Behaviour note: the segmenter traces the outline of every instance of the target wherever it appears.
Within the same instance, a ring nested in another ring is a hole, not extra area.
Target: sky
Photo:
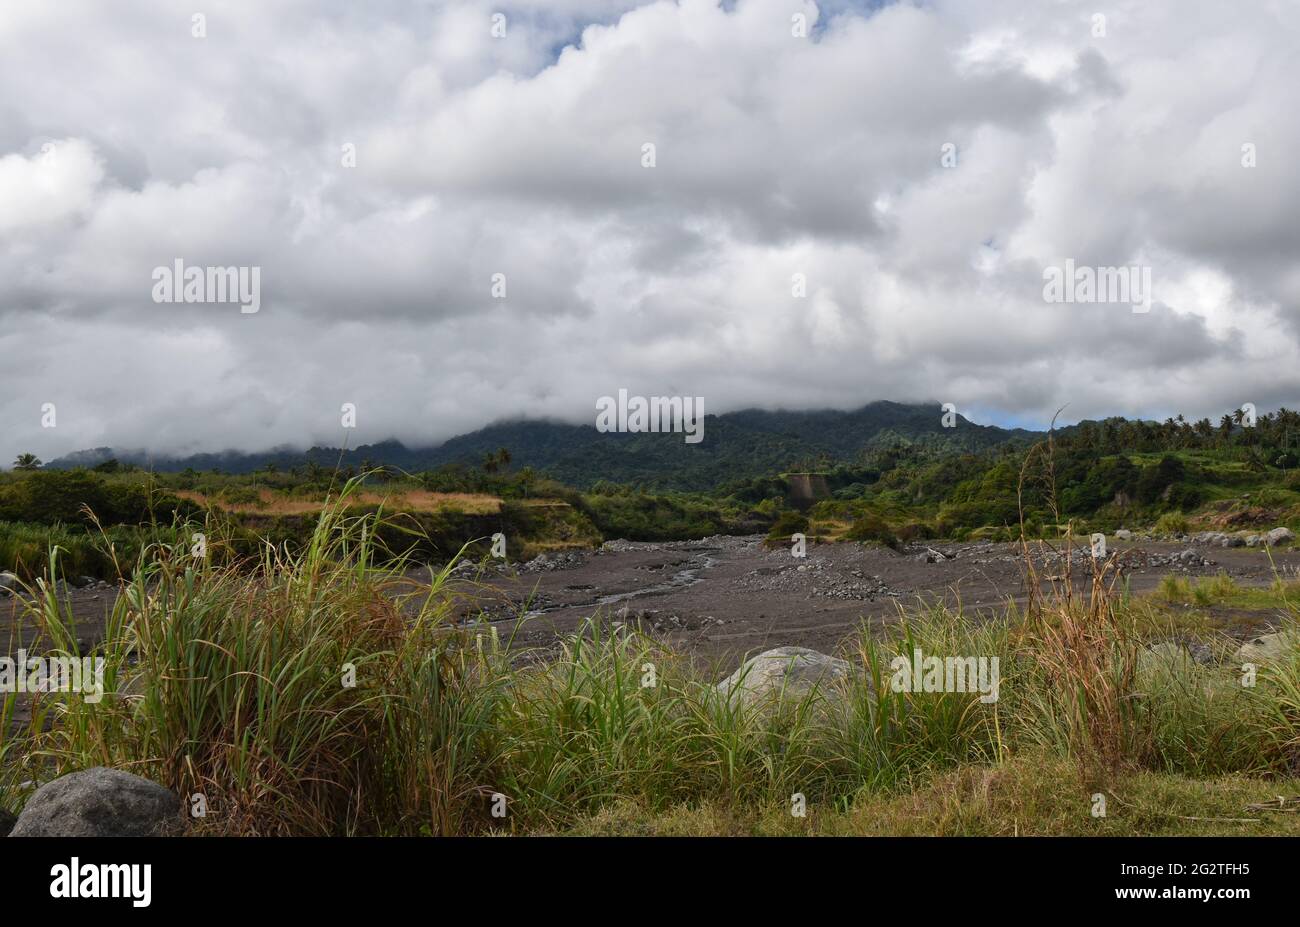
[[[1249,401],[1260,410],[1300,405],[1300,115],[1300,5],[1288,0],[1179,0],[818,4],[796,0],[452,2],[67,0],[0,5],[0,466],[27,451],[45,458],[100,445],[174,453],[398,440],[427,445],[504,418],[539,417],[591,424],[601,395],[700,396],[709,414],[744,408],[854,408],[875,399],[949,402],[974,421],[1031,427],[1106,415],[1217,417]],[[157,272],[182,266],[257,269],[260,303],[158,301]],[[1151,303],[1045,299],[1045,272],[1069,267],[1133,268],[1149,277]]]

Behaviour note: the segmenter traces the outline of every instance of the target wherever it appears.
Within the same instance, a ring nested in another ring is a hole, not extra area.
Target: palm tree
[[[19,455],[15,460],[13,466],[14,470],[31,471],[38,470],[43,466],[43,462],[33,454],[29,453],[24,453]]]
[[[1220,420],[1219,428],[1220,440],[1221,444],[1225,446],[1227,445],[1233,429],[1234,422],[1231,414],[1224,414]]]

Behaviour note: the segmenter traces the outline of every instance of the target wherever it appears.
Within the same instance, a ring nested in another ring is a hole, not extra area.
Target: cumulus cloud
[[[374,3],[234,0],[209,10],[200,39],[189,14],[162,0],[77,1],[0,10],[0,443],[0,461],[29,450],[46,457],[101,443],[176,452],[382,440],[431,443],[506,416],[592,421],[595,398],[616,391],[704,396],[710,412],[747,407],[853,407],[877,398],[946,400],[989,421],[1043,425],[1067,402],[1069,419],[1108,414],[1218,416],[1248,400],[1263,409],[1300,398],[1300,176],[1287,169],[1300,132],[1290,89],[1300,83],[1300,14],[1285,4],[1239,7],[1206,0],[1109,3],[1099,32],[1094,4],[956,0],[882,5],[765,0]],[[1155,298],[1149,314],[1119,304],[1044,303],[1042,270],[1069,260],[1084,266],[1150,266]],[[151,272],[180,258],[188,265],[261,267],[262,307],[153,303]],[[339,427],[341,403],[358,405],[356,432]],[[57,405],[57,428],[42,428],[42,403]]]

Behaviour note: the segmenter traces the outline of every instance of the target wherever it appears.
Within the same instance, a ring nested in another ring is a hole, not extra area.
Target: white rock
[[[740,700],[748,704],[781,699],[798,701],[816,687],[821,695],[832,695],[836,688],[835,683],[852,675],[852,668],[848,662],[803,647],[779,647],[750,658],[734,673],[716,686],[720,693],[728,697],[735,693]]]
[[[1300,646],[1300,634],[1291,631],[1260,635],[1247,641],[1237,650],[1234,658],[1236,663],[1272,663],[1284,658],[1288,652],[1294,653]]]
[[[1273,546],[1279,544],[1292,542],[1295,536],[1293,532],[1284,527],[1278,527],[1268,532],[1264,539],[1264,543],[1269,546]]]

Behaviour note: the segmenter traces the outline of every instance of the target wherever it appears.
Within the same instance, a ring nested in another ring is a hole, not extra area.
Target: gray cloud
[[[1248,400],[1261,407],[1300,401],[1300,181],[1288,163],[1300,137],[1291,88],[1300,83],[1300,16],[1285,6],[1230,7],[1208,0],[1109,3],[1100,38],[1088,4],[953,0],[872,9],[785,0],[498,3],[227,2],[207,13],[207,38],[192,38],[190,14],[160,0],[101,3],[8,5],[0,15],[0,363],[0,463],[28,449],[44,457],[105,443],[172,451],[374,440],[434,441],[514,414],[589,420],[596,397],[617,390],[705,395],[707,408],[853,406],[874,399],[940,399],[1003,421],[1043,422],[1068,402],[1069,415],[1217,415]],[[1146,315],[1121,305],[1045,304],[1041,271],[1068,258],[1082,265],[1149,265],[1158,304]],[[190,265],[260,266],[263,309],[153,303],[151,271],[180,258]],[[342,402],[358,404],[357,432],[338,427]],[[793,14],[817,24],[810,39],[790,36]],[[41,404],[56,403],[58,427],[41,428]],[[493,13],[506,14],[506,36],[490,35]],[[641,166],[644,143],[656,145],[656,167]],[[490,292],[495,273],[508,281],[504,301]],[[940,164],[944,144],[956,146],[957,166]],[[807,297],[792,296],[793,274],[807,279]],[[1245,143],[1255,145],[1257,166],[1241,166]],[[355,145],[356,167],[343,166],[343,146]]]

